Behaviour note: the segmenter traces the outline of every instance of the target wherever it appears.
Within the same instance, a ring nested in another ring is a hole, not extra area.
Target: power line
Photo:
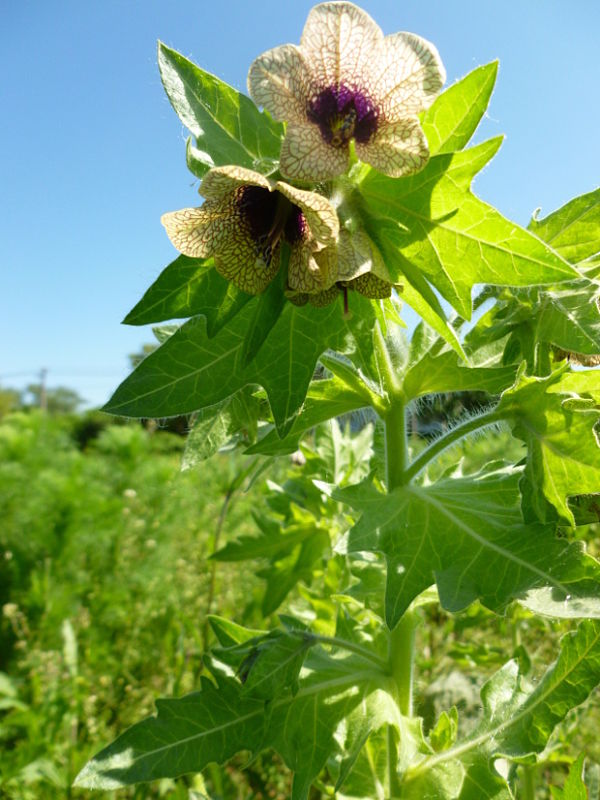
[[[89,370],[89,367],[55,368],[47,368],[48,374],[54,377],[58,376],[63,377],[111,377],[122,373],[127,370],[127,366],[121,367],[113,367],[99,368],[95,370]],[[20,377],[35,376],[39,377],[41,371],[39,369],[32,369],[0,374],[0,380],[15,378]]]

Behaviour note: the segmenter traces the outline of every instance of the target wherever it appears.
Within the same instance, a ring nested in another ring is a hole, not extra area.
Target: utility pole
[[[40,371],[40,387],[39,402],[40,408],[43,412],[47,412],[47,400],[46,381],[48,372],[47,368],[43,367]]]

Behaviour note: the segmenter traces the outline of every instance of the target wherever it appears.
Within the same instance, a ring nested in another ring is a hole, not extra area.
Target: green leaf
[[[600,313],[597,302],[600,291],[598,284],[582,280],[576,288],[566,290],[540,293],[539,305],[535,310],[535,334],[538,341],[552,344],[567,352],[588,355],[596,355],[600,353]]]
[[[438,297],[424,275],[410,262],[402,259],[402,273],[405,279],[403,283],[402,296],[406,303],[457,352],[459,356],[466,359],[464,351],[456,333],[449,323],[446,315]],[[387,220],[372,217],[363,209],[363,221],[366,230],[381,252],[387,264],[392,264],[399,260],[397,249],[393,244],[397,235],[398,227],[397,221]]]
[[[341,721],[349,716],[368,695],[377,688],[384,678],[377,670],[366,668],[361,658],[332,659],[321,654],[318,648],[310,653],[304,667],[311,670],[301,682],[300,688],[293,700],[287,707],[275,700],[273,714],[269,732],[272,745],[295,772],[291,800],[306,800],[311,783],[325,765],[329,756],[338,749],[334,737]]]
[[[247,331],[255,312],[258,298],[253,298],[214,338],[209,339],[205,321],[201,318],[194,318],[185,324],[157,350],[141,362],[137,368],[119,387],[104,409],[108,412],[131,417],[165,417],[192,412],[215,404],[230,396],[246,385],[259,384],[265,388],[278,430],[282,436],[289,430],[304,400],[319,355],[329,347],[352,356],[358,348],[372,347],[371,333],[374,323],[374,306],[369,300],[357,295],[352,298],[353,314],[351,319],[344,318],[339,302],[318,310],[310,305],[299,308],[288,302],[253,361],[245,367],[242,362]]]
[[[600,447],[594,429],[600,416],[600,412],[588,403],[573,403],[578,398],[568,391],[574,384],[562,371],[543,379],[521,376],[514,387],[504,393],[497,410],[511,419],[514,435],[526,443],[528,450],[527,461],[521,488],[523,495],[523,510],[526,519],[550,520],[557,514],[570,525],[574,525],[573,511],[567,505],[567,497],[598,492],[600,485]],[[583,392],[587,382],[585,373],[579,373],[577,384]],[[598,381],[593,372],[589,391]]]
[[[299,687],[298,677],[309,648],[317,643],[310,632],[274,630],[257,642],[240,667],[240,675],[244,684],[242,694],[260,698],[269,701],[289,691],[296,695]]]
[[[416,595],[436,581],[442,606],[452,612],[461,610],[477,599],[490,609],[501,612],[511,600],[538,586],[551,586],[556,596],[564,600],[590,594],[598,595],[598,587],[583,580],[588,565],[579,547],[555,537],[554,526],[524,523],[520,510],[519,471],[501,471],[462,478],[445,479],[426,487],[408,485],[382,495],[369,482],[331,491],[333,497],[364,513],[348,534],[347,541],[337,547],[352,552],[366,551],[383,553],[387,563],[387,579],[385,603],[386,623],[393,629]]]
[[[247,454],[281,455],[291,453],[297,450],[301,439],[304,433],[320,423],[364,407],[370,403],[366,395],[350,388],[338,378],[329,379],[313,381],[310,386],[303,407],[293,424],[288,434],[282,439],[278,436],[276,431],[272,430],[258,442],[247,450]]]
[[[195,259],[182,255],[167,266],[138,303],[123,320],[124,324],[141,325],[169,320],[185,318],[196,315],[204,315],[207,320],[209,336],[213,336],[252,299],[250,295],[242,292],[222,277],[212,266],[212,260]]]
[[[258,636],[264,635],[264,631],[260,630],[246,628],[227,619],[216,615],[209,615],[208,619],[212,629],[221,647],[230,647],[244,643]]]
[[[472,179],[492,158],[502,142],[500,137],[461,152],[435,156],[430,159],[425,169],[413,176],[393,179],[373,170],[365,171],[359,188],[369,215],[382,219],[385,223],[378,242],[393,280],[401,282],[406,279],[419,291],[411,279],[411,270],[422,274],[466,320],[471,317],[471,294],[473,286],[480,283],[515,286],[555,283],[578,276],[574,268],[535,236],[501,216],[499,212],[476,197],[470,190]],[[394,219],[401,225],[389,224]]]
[[[563,638],[559,658],[546,672],[534,688],[527,685],[514,661],[509,662],[484,685],[481,692],[483,718],[470,735],[447,750],[424,756],[418,764],[415,758],[402,776],[403,797],[413,800],[426,796],[425,788],[440,783],[440,792],[430,796],[463,800],[508,800],[512,795],[506,783],[494,770],[493,761],[499,757],[530,763],[544,750],[553,731],[570,710],[581,704],[600,682],[600,622],[586,622],[581,624],[576,632]],[[463,774],[459,791],[449,795],[444,789],[443,776],[458,770]]]
[[[600,188],[575,198],[543,219],[539,220],[534,217],[529,224],[529,229],[540,238],[552,246],[555,251],[572,263],[577,263],[593,256],[600,252]]]
[[[273,171],[278,160],[284,128],[282,124],[276,122],[265,112],[260,112],[250,99],[216,77],[204,71],[175,51],[159,42],[158,61],[162,82],[173,107],[183,123],[196,138],[196,146],[192,152],[195,167],[193,172],[200,177],[205,171],[214,166],[234,164],[266,173]],[[191,158],[188,147],[188,164]]]
[[[289,555],[296,546],[317,535],[325,533],[325,529],[318,526],[312,520],[307,523],[292,524],[283,531],[279,524],[271,519],[254,514],[254,519],[260,530],[260,536],[242,536],[235,540],[229,542],[214,554],[213,558],[219,561],[232,562],[260,558],[281,558]]]
[[[329,755],[337,749],[334,734],[340,723],[386,678],[381,672],[358,657],[332,658],[317,647],[307,658],[297,694],[273,697],[267,717],[263,701],[246,696],[239,682],[215,670],[215,683],[205,678],[201,679],[201,691],[182,698],[157,701],[158,716],[148,718],[133,726],[87,764],[76,779],[76,785],[92,789],[114,789],[128,784],[200,771],[210,762],[222,764],[238,751],[249,750],[254,753],[269,747],[275,749],[294,772],[291,800],[307,800],[311,784],[326,762]]]
[[[552,798],[555,800],[588,800],[588,793],[582,778],[583,773],[584,755],[583,752],[572,764],[569,773],[562,789],[553,786],[551,787]]]
[[[393,726],[396,736],[401,724],[401,718],[397,707],[388,693],[381,691],[375,691],[363,699],[347,720],[343,745],[344,757],[339,761],[331,759],[331,770],[337,777],[335,787],[336,797],[360,797],[370,799],[381,796],[382,789],[387,797],[394,796],[389,786],[389,775],[396,769],[396,763],[389,768],[390,757],[396,761],[395,752],[391,754],[388,747],[388,726]]]
[[[486,110],[495,84],[498,68],[498,60],[475,69],[443,92],[423,115],[422,126],[427,138],[431,155],[461,150],[470,140]]]
[[[439,344],[435,341],[430,351],[414,350],[419,342],[418,336],[411,344],[410,357],[402,377],[402,390],[407,401],[430,393],[441,392],[473,390],[485,391],[491,394],[497,394],[513,384],[516,376],[517,367],[513,365],[504,367],[488,366],[467,366],[457,358],[456,353],[446,349],[439,353]]]
[[[297,549],[288,554],[265,569],[258,572],[258,576],[266,580],[266,586],[261,609],[263,616],[268,616],[278,608],[299,581],[310,583],[313,577],[314,564],[322,561],[324,552],[329,548],[330,541],[328,532],[322,529],[315,528],[313,534],[302,541]]]
[[[258,298],[258,302],[254,306],[254,312],[246,333],[240,359],[242,367],[246,366],[253,360],[281,314],[286,303],[282,278],[287,274],[287,267],[282,266],[279,275],[267,288]],[[285,249],[289,259],[289,248]]]
[[[444,711],[440,716],[435,726],[430,733],[430,741],[433,748],[436,752],[446,750],[455,743],[458,731],[458,712],[456,706],[453,706],[449,713]]]
[[[148,718],[127,730],[86,765],[76,778],[75,785],[91,789],[111,790],[133,783],[167,777],[176,777],[187,773],[200,771],[211,762],[223,763],[242,749],[253,749],[264,737],[263,701],[242,696],[239,683],[233,679],[221,677],[217,686],[206,678],[201,678],[201,690],[178,700],[163,699],[156,702],[157,716]]]
[[[243,431],[247,441],[252,441],[256,436],[257,422],[260,410],[260,401],[252,395],[251,389],[245,388],[214,406],[205,408],[198,412],[195,422],[187,438],[182,463],[182,470],[193,468],[213,455],[236,434]]]
[[[512,662],[498,673],[483,687],[481,695],[486,719],[473,734],[473,740],[484,731],[495,739],[494,749],[496,754],[515,759],[529,760],[531,755],[542,753],[556,725],[563,720],[569,711],[582,703],[600,682],[600,623],[596,621],[583,621],[575,632],[566,635],[561,641],[561,650],[558,659],[529,691],[524,689],[516,667]]]

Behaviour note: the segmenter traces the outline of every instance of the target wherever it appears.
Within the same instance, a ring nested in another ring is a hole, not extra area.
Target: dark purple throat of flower
[[[249,185],[240,188],[237,201],[239,209],[248,226],[250,234],[256,245],[256,255],[269,265],[277,246],[281,240],[285,240],[288,244],[292,245],[301,240],[307,231],[307,223],[301,209],[277,191],[272,192],[265,188]]]
[[[376,107],[367,95],[359,90],[353,90],[343,85],[338,87],[329,87],[322,90],[311,98],[308,104],[307,113],[308,119],[319,126],[323,139],[329,144],[338,147],[345,146],[352,137],[358,142],[365,144],[369,142],[377,130],[379,113]]]

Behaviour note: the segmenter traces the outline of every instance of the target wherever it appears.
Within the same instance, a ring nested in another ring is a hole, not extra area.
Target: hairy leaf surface
[[[371,332],[375,320],[373,304],[357,294],[352,299],[354,313],[351,319],[344,318],[340,304],[334,303],[321,310],[308,305],[299,308],[287,302],[251,364],[244,364],[247,332],[255,313],[258,298],[253,298],[214,338],[209,339],[204,318],[194,318],[185,324],[156,351],[146,358],[121,385],[107,404],[105,410],[119,415],[135,417],[166,417],[198,410],[219,402],[248,384],[260,384],[266,391],[278,431],[282,434],[287,432],[304,400],[319,355],[327,349],[332,348],[351,356],[372,346]]]
[[[586,574],[585,558],[579,548],[555,537],[554,526],[524,524],[519,505],[518,471],[503,471],[457,479],[446,479],[425,487],[409,485],[382,495],[368,482],[344,489],[333,489],[331,496],[364,513],[349,533],[344,547],[348,552],[367,551],[383,553],[387,561],[386,622],[393,628],[413,599],[433,582],[437,583],[441,603],[449,611],[459,611],[478,599],[492,610],[501,611],[511,600],[540,585],[550,586],[564,600],[580,593],[599,592],[595,584],[578,584]]]
[[[460,150],[469,142],[488,106],[495,83],[499,63],[495,61],[488,64],[478,67],[444,91],[423,115],[422,126],[427,138],[431,156]]]
[[[411,273],[405,262],[425,276],[462,317],[469,319],[471,315],[471,292],[474,285],[480,283],[515,286],[557,283],[577,276],[574,268],[535,236],[506,219],[495,209],[477,198],[470,190],[472,179],[498,151],[502,138],[496,138],[462,152],[432,156],[424,170],[410,177],[393,179],[373,170],[365,172],[359,187],[370,215],[377,216],[387,222],[378,236],[387,266],[396,281],[411,281]]]
[[[532,218],[529,225],[530,230],[550,245],[567,260],[573,263],[581,262],[600,252],[600,188],[575,198],[543,219]]]
[[[600,413],[593,403],[570,393],[569,388],[575,383],[581,393],[592,392],[598,381],[595,373],[576,373],[575,382],[570,376],[556,373],[545,379],[521,377],[515,386],[504,393],[497,411],[511,417],[514,435],[523,440],[528,448],[527,462],[522,484],[524,514],[527,520],[551,520],[556,513],[569,524],[574,525],[574,517],[566,498],[576,495],[597,493],[600,489],[600,447],[595,429]]]
[[[271,172],[279,156],[283,131],[283,125],[274,121],[266,112],[260,112],[250,99],[213,75],[201,69],[180,54],[159,42],[158,61],[162,82],[173,107],[183,123],[196,138],[196,144],[191,153],[188,146],[188,164],[199,178],[212,166],[235,164],[262,172]]]
[[[181,255],[164,269],[139,302],[124,319],[124,324],[139,325],[200,315],[206,316],[208,335],[213,336],[251,300],[251,296],[241,291],[221,276],[212,266],[212,260],[196,259]]]

